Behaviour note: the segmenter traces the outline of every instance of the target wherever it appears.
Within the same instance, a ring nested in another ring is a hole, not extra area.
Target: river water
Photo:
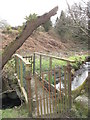
[[[72,81],[71,86],[71,90],[74,90],[78,87],[83,84],[83,83],[86,79],[88,76],[88,72],[90,72],[90,62],[86,62],[86,63],[82,65],[82,66],[76,73]],[[56,88],[59,89],[60,84],[58,84],[60,83],[56,84]],[[62,82],[61,83],[61,88],[64,88],[64,86]]]

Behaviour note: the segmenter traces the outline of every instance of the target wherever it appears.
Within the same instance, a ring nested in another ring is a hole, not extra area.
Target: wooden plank
[[[13,55],[15,56],[22,60],[26,65],[31,63],[29,63],[29,62],[24,59],[21,55],[17,54]]]
[[[15,76],[17,80],[21,90],[24,96],[26,104],[28,104],[28,100],[27,93],[24,88],[24,87],[21,86],[20,79],[18,79],[18,76]]]
[[[56,59],[68,62],[75,63],[77,61],[66,59],[67,58],[62,58],[54,56],[41,53],[37,52],[35,52],[35,54],[40,55],[47,57],[55,58]]]

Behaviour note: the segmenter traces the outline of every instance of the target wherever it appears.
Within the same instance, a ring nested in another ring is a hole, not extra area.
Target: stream
[[[88,72],[90,72],[90,62],[85,62],[87,63],[83,64],[81,68],[77,71],[76,72],[71,84],[71,90],[75,90],[77,88],[81,85],[82,85],[84,81],[85,81],[88,76]],[[56,89],[59,89],[60,84],[58,84],[60,83],[56,84]],[[62,81],[61,84],[61,88],[64,88],[64,85]]]

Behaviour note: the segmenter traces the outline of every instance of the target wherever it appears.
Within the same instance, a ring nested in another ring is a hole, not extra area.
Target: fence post
[[[32,105],[31,92],[31,75],[30,71],[31,73],[30,68],[31,67],[30,64],[26,64],[26,78],[27,86],[28,98],[28,103],[29,107],[28,105],[29,109],[29,116],[32,117]]]
[[[68,63],[67,69],[68,71],[68,93],[69,97],[68,95],[69,101],[69,111],[71,109],[72,103],[72,102],[71,98],[72,100],[71,95],[71,66],[69,62]]]
[[[33,61],[33,76],[35,73],[35,54],[34,52]]]

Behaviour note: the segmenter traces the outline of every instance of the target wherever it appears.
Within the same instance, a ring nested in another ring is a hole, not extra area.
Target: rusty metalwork
[[[42,99],[40,94],[40,104],[41,116],[42,118]]]
[[[56,78],[55,67],[54,69],[54,80],[55,92],[55,102],[56,112],[57,110],[57,104],[56,91]]]
[[[47,106],[47,114],[49,114],[48,105],[48,96],[46,96],[46,100]]]
[[[62,104],[62,100],[61,91],[61,67],[59,70],[59,79],[60,87],[59,91],[60,97],[60,103]],[[61,113],[62,111],[62,105],[60,107],[61,107],[60,110]]]
[[[37,76],[38,73],[35,72],[35,54],[37,53],[34,53],[33,60],[33,71],[35,83],[35,98],[33,99],[36,99],[36,115],[39,117],[48,116],[49,114],[51,118],[54,114],[58,113],[58,115],[61,111],[61,113],[67,110],[67,109],[71,109],[71,101],[72,103],[71,94],[71,68],[70,64],[68,60],[64,60],[68,62],[67,67],[63,67],[63,69],[59,68],[54,68],[54,70],[53,72],[52,65],[52,59],[58,59],[62,60],[63,59],[52,57],[50,55],[49,60],[49,70],[45,72],[42,72],[43,68],[42,60],[42,56],[44,55],[40,54],[40,57],[38,57],[40,60],[40,75]],[[30,58],[31,62],[27,63],[26,62],[24,59],[19,56],[17,56],[16,59],[16,67],[15,71],[17,72],[19,79],[19,67],[20,69],[20,81],[22,81],[23,71],[22,61],[24,61],[26,71],[25,73],[26,77],[25,78],[27,83],[27,87],[28,101],[29,112],[32,116],[32,110],[33,98],[31,94],[32,93],[31,88],[31,83],[32,65],[32,56],[28,57],[27,55],[25,58],[26,59]],[[59,73],[59,80],[60,86],[59,90],[57,89],[56,88],[56,73]],[[61,70],[65,71],[64,72],[64,78],[63,85],[64,83],[64,88],[61,88],[61,75],[62,71]],[[43,88],[42,90],[42,94],[39,94],[38,89],[39,89],[38,86],[39,85]],[[54,78],[54,85],[55,86],[51,85],[53,76]],[[46,83],[45,79],[46,77],[48,78]],[[18,60],[19,62],[20,60],[20,66],[19,64]],[[23,86],[22,82],[21,85],[22,86]],[[54,75],[53,73],[54,71]]]
[[[49,71],[48,75],[49,87],[49,100],[50,112],[51,114],[51,100],[50,96],[51,98],[50,91],[50,73]]]
[[[41,79],[42,67],[42,56],[40,54],[40,77]]]
[[[35,73],[35,93],[36,97],[37,109],[37,116],[39,116],[39,106],[38,99],[37,86],[37,77]]]
[[[67,109],[67,94],[66,81],[66,77],[67,75],[66,70],[66,65],[64,68],[64,80],[65,92],[65,109]]]

